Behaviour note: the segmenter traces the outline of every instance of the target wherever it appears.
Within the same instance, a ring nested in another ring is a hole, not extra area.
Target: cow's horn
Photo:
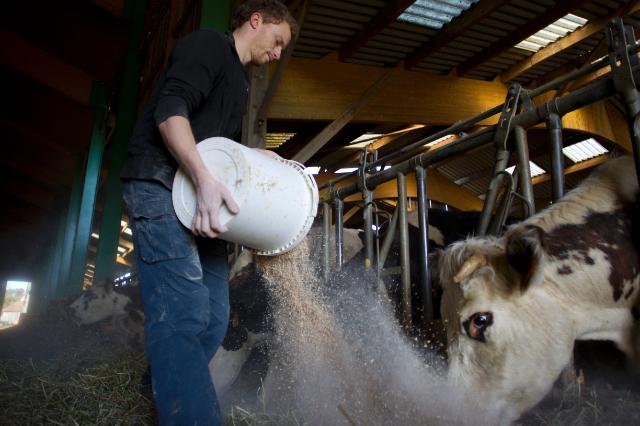
[[[487,264],[486,256],[478,253],[474,253],[462,266],[455,276],[453,277],[453,281],[458,284],[460,283],[479,268]]]

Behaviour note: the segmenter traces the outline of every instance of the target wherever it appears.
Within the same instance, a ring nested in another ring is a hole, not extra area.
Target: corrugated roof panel
[[[401,21],[407,22],[434,29],[440,29],[454,18],[458,16],[479,0],[451,0],[439,1],[417,0],[402,13],[397,19]]]

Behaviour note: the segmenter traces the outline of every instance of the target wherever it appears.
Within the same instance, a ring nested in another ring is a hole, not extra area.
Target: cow
[[[122,286],[116,286],[109,279],[87,288],[69,307],[73,317],[78,324],[85,325],[100,323],[104,324],[104,329],[115,339],[135,349],[141,349],[144,344],[144,317],[139,288],[136,282]],[[239,313],[232,309],[230,325],[222,345],[209,363],[209,369],[218,396],[222,396],[227,393],[239,375],[242,367],[250,356],[252,349],[265,340],[266,335],[245,330],[241,334],[237,320]],[[237,337],[242,334],[242,338]]]
[[[510,226],[502,237],[475,238],[455,243],[444,251],[439,260],[439,280],[443,288],[441,313],[446,329],[449,366],[448,378],[466,393],[469,404],[479,409],[491,407],[503,422],[509,424],[535,405],[548,393],[559,374],[570,361],[575,340],[612,340],[628,355],[637,356],[637,336],[632,335],[634,328],[634,307],[638,304],[640,263],[640,211],[638,185],[633,160],[625,157],[607,162],[559,201],[523,222]]]
[[[125,285],[116,285],[110,280],[106,280],[88,288],[74,301],[69,305],[69,309],[75,321],[80,325],[87,325],[101,322],[105,323],[105,330],[122,343],[135,348],[142,348],[144,336],[144,316],[140,294],[137,283]]]

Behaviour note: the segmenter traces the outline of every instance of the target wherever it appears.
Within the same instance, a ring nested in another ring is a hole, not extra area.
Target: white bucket
[[[224,137],[213,137],[198,143],[197,148],[206,166],[212,174],[228,188],[240,209],[238,215],[233,215],[224,207],[220,209],[220,223],[227,227],[227,232],[220,234],[219,238],[253,249],[260,255],[277,255],[290,250],[300,243],[310,229],[316,214],[319,199],[317,185],[312,175],[299,163],[284,159],[270,157]],[[178,218],[184,226],[191,228],[196,208],[196,200],[195,191],[191,181],[180,168],[174,177],[172,196],[173,204]]]

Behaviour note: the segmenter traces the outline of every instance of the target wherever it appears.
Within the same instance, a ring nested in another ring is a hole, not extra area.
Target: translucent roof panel
[[[437,1],[421,0],[417,0],[402,13],[397,20],[411,23],[433,29],[439,29],[466,10],[479,0],[441,0]]]
[[[569,14],[549,25],[516,45],[515,47],[518,48],[535,52],[541,49],[574,31],[584,26],[588,21],[585,19],[573,14]]]
[[[601,145],[594,138],[590,138],[583,141],[563,148],[564,155],[571,159],[574,163],[578,163],[582,161],[602,155],[609,151]]]
[[[530,173],[531,177],[535,177],[546,173],[546,171],[533,161],[529,162],[530,169]],[[511,166],[505,170],[512,175],[515,169],[515,166]]]

